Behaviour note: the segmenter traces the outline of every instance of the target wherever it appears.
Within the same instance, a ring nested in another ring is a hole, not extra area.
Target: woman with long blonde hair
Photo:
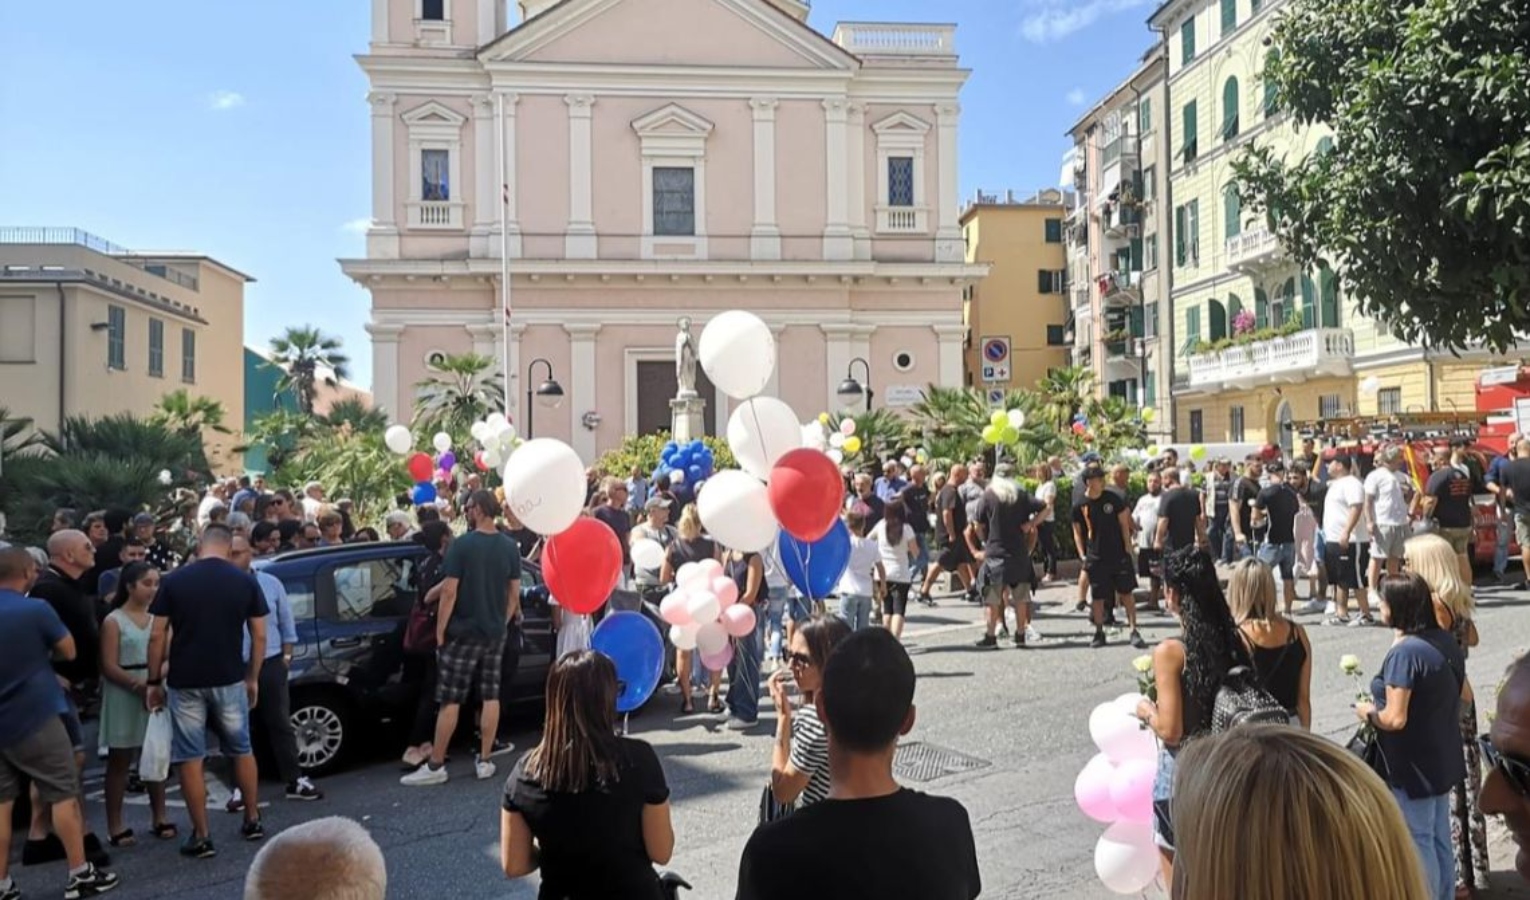
[[[1475,700],[1468,678],[1464,689],[1459,722],[1466,770],[1466,779],[1452,790],[1450,800],[1451,837],[1456,860],[1457,896],[1466,896],[1487,888],[1490,869],[1485,818],[1479,806],[1482,766],[1478,739],[1478,726]],[[1461,578],[1458,557],[1449,541],[1433,533],[1410,538],[1405,545],[1404,563],[1407,570],[1422,578],[1432,592],[1435,616],[1441,628],[1451,631],[1466,656],[1478,642],[1478,634],[1473,621],[1475,605],[1470,585]]]
[[[1227,586],[1228,606],[1263,687],[1282,704],[1301,727],[1310,729],[1311,717],[1310,694],[1311,670],[1311,648],[1304,628],[1283,616],[1278,605],[1275,580],[1271,569],[1258,559],[1248,558],[1235,564]]]
[[[1303,898],[1330,900],[1431,900],[1418,855],[1397,803],[1384,783],[1352,754],[1331,741],[1282,725],[1246,725],[1189,743],[1181,752],[1173,798],[1177,855],[1170,894],[1176,900],[1288,900]]]

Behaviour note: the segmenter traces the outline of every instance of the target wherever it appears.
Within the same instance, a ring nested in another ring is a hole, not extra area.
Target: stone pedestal
[[[705,435],[704,420],[705,402],[699,395],[689,391],[670,401],[672,417],[671,439],[678,443],[682,443],[701,438]]]

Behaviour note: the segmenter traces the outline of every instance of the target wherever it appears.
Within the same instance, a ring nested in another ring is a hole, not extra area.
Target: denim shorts
[[[1292,543],[1271,543],[1267,542],[1259,546],[1257,554],[1257,559],[1268,567],[1278,572],[1278,576],[1281,581],[1289,582],[1294,581],[1294,565],[1296,557],[1296,545]]]
[[[1172,852],[1174,848],[1174,838],[1172,816],[1172,800],[1176,767],[1176,758],[1166,748],[1160,747],[1158,753],[1158,763],[1152,790],[1154,817],[1153,827],[1155,842],[1161,849]]]
[[[248,698],[243,681],[219,687],[179,689],[171,687],[168,692],[168,707],[172,715],[173,734],[171,757],[173,763],[200,760],[207,756],[206,734],[209,729],[216,731],[224,754],[228,756],[242,756],[251,754],[248,709]]]

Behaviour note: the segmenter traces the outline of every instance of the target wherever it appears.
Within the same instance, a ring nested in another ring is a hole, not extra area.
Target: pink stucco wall
[[[532,53],[528,59],[537,62],[582,62],[590,60],[659,65],[712,65],[773,67],[807,67],[810,63],[786,46],[763,35],[759,29],[720,4],[699,0],[644,0],[620,4],[573,32]]]

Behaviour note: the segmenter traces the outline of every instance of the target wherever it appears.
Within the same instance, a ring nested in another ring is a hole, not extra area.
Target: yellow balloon
[[[1152,407],[1146,407],[1142,409],[1141,417],[1143,422],[1147,423],[1151,423],[1156,420],[1157,410]]]
[[[1007,412],[999,410],[992,413],[990,419],[990,424],[1002,428],[1009,424]]]
[[[1196,461],[1203,460],[1207,454],[1206,446],[1199,444],[1194,444],[1189,449],[1189,454],[1192,459]]]
[[[826,412],[821,412],[818,418],[819,423],[823,425],[828,425],[831,420],[829,414]]]
[[[1155,445],[1148,445],[1144,451],[1150,456],[1157,456],[1159,452],[1159,448]]]
[[[847,454],[854,455],[860,451],[862,444],[861,439],[855,436],[851,436],[846,438],[843,444],[843,451]]]

